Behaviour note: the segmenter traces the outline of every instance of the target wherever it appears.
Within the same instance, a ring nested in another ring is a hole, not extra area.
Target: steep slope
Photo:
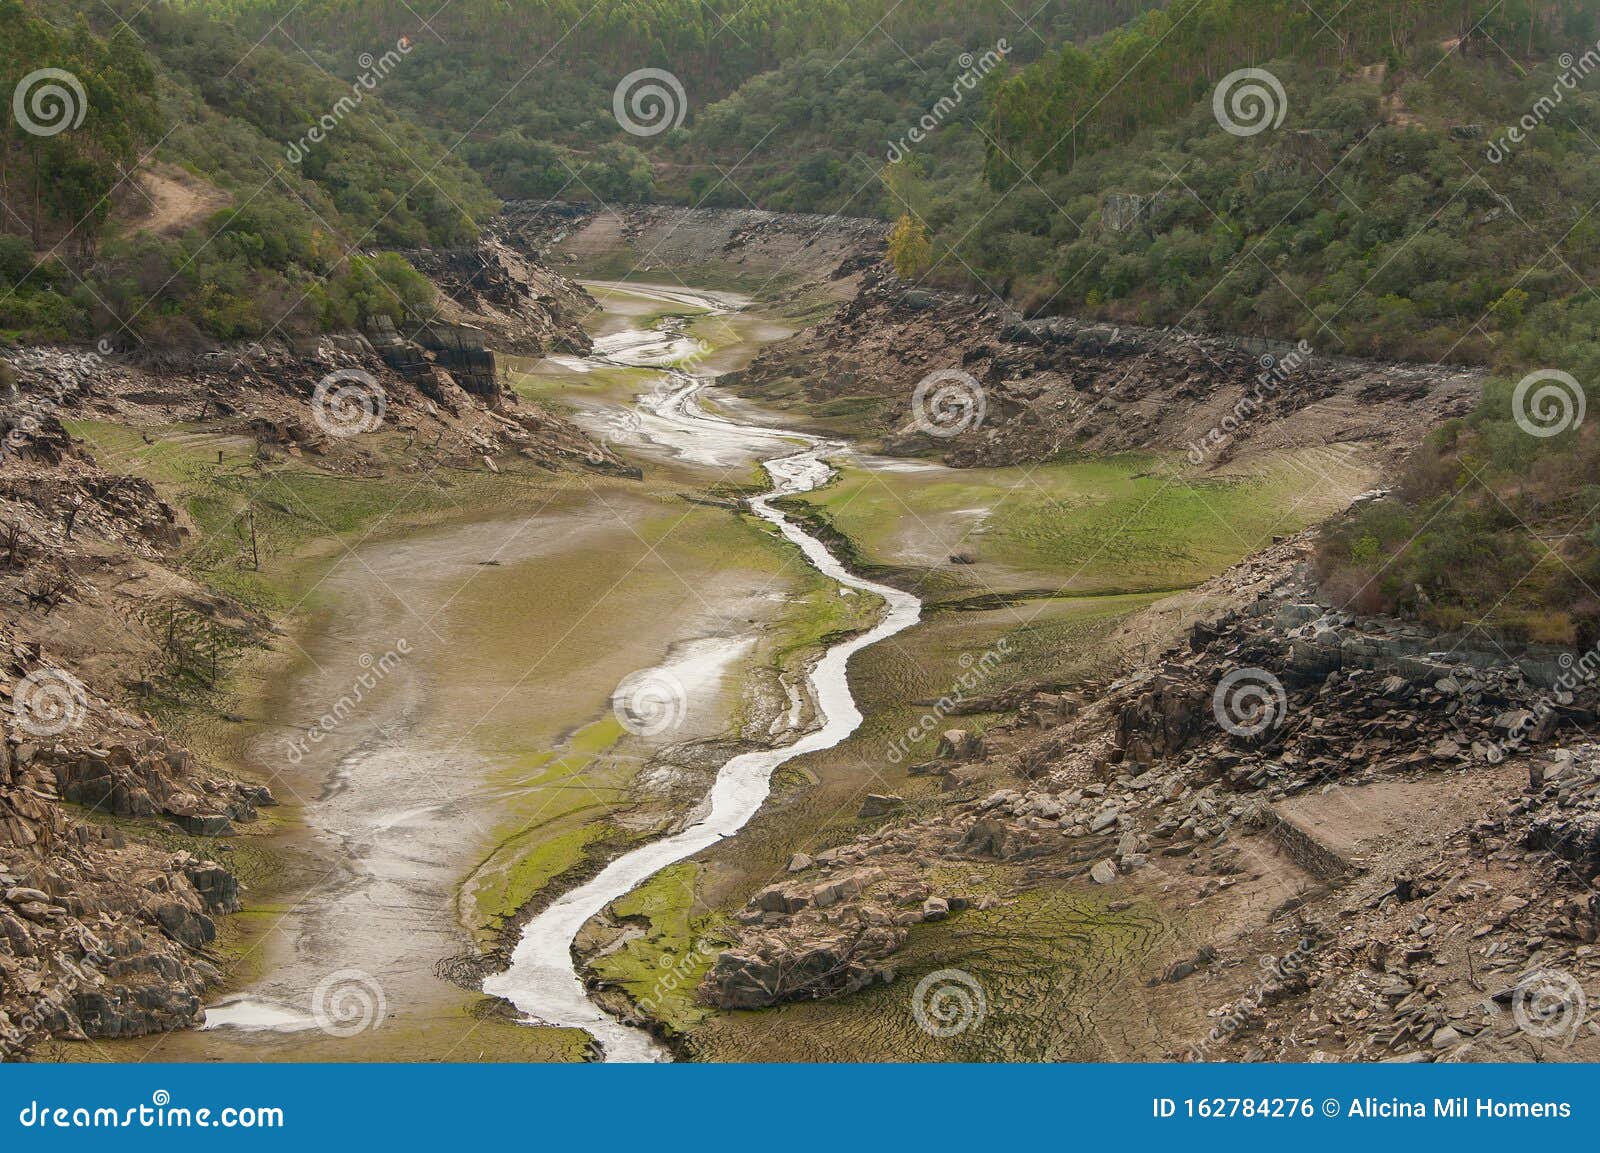
[[[37,338],[106,338],[116,346],[188,344],[347,328],[377,314],[428,316],[435,294],[403,261],[373,249],[468,244],[497,205],[481,184],[434,136],[387,109],[377,90],[410,50],[390,45],[355,84],[336,80],[300,56],[247,40],[222,24],[163,6],[127,5],[125,11],[52,0],[0,4],[0,81],[34,105],[30,125],[8,116],[0,130],[0,196],[7,208],[0,230],[0,333]]]
[[[744,207],[743,187],[767,209],[833,211],[865,183],[870,205],[872,161],[947,91],[965,53],[983,54],[1005,37],[1020,59],[1033,59],[1047,45],[1098,34],[1158,4],[1160,0],[1048,0],[1022,8],[999,0],[941,0],[904,6],[889,0],[709,0],[669,0],[593,5],[557,0],[459,0],[423,18],[400,0],[234,1],[226,7],[242,25],[276,43],[304,44],[325,67],[342,76],[359,54],[405,34],[418,45],[394,96],[418,121],[445,128],[500,195],[510,198],[551,197],[621,202],[660,198]],[[736,164],[732,182],[719,177]]]

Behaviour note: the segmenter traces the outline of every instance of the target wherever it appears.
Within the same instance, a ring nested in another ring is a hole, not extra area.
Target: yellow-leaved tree
[[[932,247],[926,228],[921,221],[906,213],[899,218],[890,234],[888,244],[890,260],[898,275],[906,279],[915,279],[928,269],[932,261]]]

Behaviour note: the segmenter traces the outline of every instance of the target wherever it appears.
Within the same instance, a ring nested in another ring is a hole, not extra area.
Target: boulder
[[[906,930],[895,925],[870,925],[839,932],[828,926],[810,926],[805,934],[765,933],[757,940],[721,953],[699,988],[700,995],[711,1004],[728,1009],[763,1008],[786,1001],[819,999],[855,991],[878,979],[884,971],[880,963],[903,944]]]
[[[764,912],[774,912],[790,914],[800,911],[811,903],[811,893],[807,890],[803,890],[792,883],[779,883],[767,887],[756,894],[750,904]]]
[[[863,819],[880,817],[896,811],[905,805],[905,798],[891,794],[868,794],[865,798],[858,813],[858,817]]]
[[[954,729],[942,733],[935,753],[939,758],[961,761],[969,761],[979,759],[984,754],[984,745],[982,737],[966,730]]]
[[[1098,833],[1114,828],[1120,821],[1120,811],[1114,807],[1103,810],[1091,819],[1089,827],[1091,833]]]

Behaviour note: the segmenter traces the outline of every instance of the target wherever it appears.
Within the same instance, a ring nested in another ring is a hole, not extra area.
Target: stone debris
[[[391,465],[372,446],[404,439],[403,468],[430,474],[444,468],[499,471],[514,457],[545,467],[632,471],[562,417],[523,405],[503,387],[483,334],[520,332],[527,352],[589,347],[576,318],[590,301],[578,287],[491,241],[472,251],[430,254],[450,303],[437,319],[401,332],[389,318],[373,317],[366,331],[195,350],[28,348],[0,350],[8,394],[0,398],[0,618],[0,704],[7,726],[0,748],[0,1059],[28,1058],[52,1038],[127,1037],[197,1024],[203,995],[223,980],[214,948],[218,918],[240,909],[240,886],[229,865],[231,844],[275,799],[269,787],[237,781],[200,762],[140,711],[159,685],[218,684],[219,657],[266,642],[274,623],[193,580],[175,551],[195,544],[195,525],[145,480],[112,471],[66,429],[70,419],[115,425],[153,447],[171,442],[260,489],[285,458],[310,458],[328,476],[365,477]],[[338,436],[318,420],[318,388],[334,375],[381,393],[382,424],[368,435]],[[231,535],[207,543],[238,552],[241,568],[255,562],[254,508]],[[207,848],[172,853],[140,838],[164,833]]]
[[[866,271],[859,294],[826,321],[761,351],[750,367],[724,378],[724,384],[753,398],[800,389],[814,403],[871,396],[882,399],[876,427],[889,454],[939,453],[956,467],[1008,465],[1055,458],[1065,452],[1100,454],[1156,449],[1185,451],[1198,466],[1217,466],[1255,445],[1327,444],[1329,426],[1338,426],[1341,441],[1368,444],[1381,457],[1395,460],[1442,420],[1468,412],[1482,387],[1480,371],[1387,364],[1319,354],[1279,343],[1195,333],[1178,328],[1149,329],[1062,317],[1029,319],[988,299],[909,289],[883,265]],[[932,437],[910,409],[918,381],[939,370],[962,371],[984,395],[984,418],[952,437]],[[1111,213],[1114,221],[1132,221],[1140,212],[1136,196]]]
[[[1231,609],[1194,625],[1179,645],[1068,709],[1054,690],[1035,690],[986,731],[983,750],[970,762],[956,732],[940,745],[940,758],[911,771],[957,783],[926,803],[886,811],[887,823],[815,855],[806,876],[765,889],[744,913],[733,944],[700,987],[706,1001],[729,1009],[835,995],[893,975],[893,958],[910,926],[957,917],[981,901],[932,890],[933,868],[964,859],[1013,869],[1019,891],[1047,879],[1165,891],[1178,879],[1196,905],[1249,879],[1262,853],[1285,860],[1305,878],[1300,892],[1255,927],[1246,926],[1148,978],[1154,985],[1192,979],[1246,987],[1243,996],[1217,994],[1211,1033],[1162,1056],[1206,1060],[1526,1060],[1567,1051],[1518,1024],[1516,1005],[1531,981],[1553,973],[1600,1000],[1600,745],[1558,743],[1596,723],[1600,685],[1562,681],[1559,654],[1532,648],[1512,659],[1460,637],[1429,636],[1402,622],[1356,618],[1321,606],[1307,583],[1303,537],[1218,579],[1248,594]],[[1356,858],[1297,816],[1296,801],[1444,777],[1450,791],[1483,798],[1479,816],[1446,827],[1442,840],[1396,841]],[[1260,670],[1273,712],[1241,719],[1215,703],[1219,684],[1238,668]],[[1600,1030],[1586,1021],[1558,1045],[1600,1045]]]

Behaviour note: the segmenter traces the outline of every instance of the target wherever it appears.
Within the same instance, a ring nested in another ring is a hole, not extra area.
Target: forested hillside
[[[404,0],[228,0],[223,4],[186,0],[195,10],[225,11],[239,26],[275,42],[300,44],[333,74],[352,75],[359,55],[406,34],[418,45],[391,97],[419,120],[445,129],[501,196],[634,201],[667,198],[696,203],[745,204],[746,193],[774,207],[828,211],[870,177],[887,144],[948,89],[962,52],[984,52],[1006,37],[1016,60],[1034,59],[1051,46],[1104,32],[1157,5],[1161,0],[1045,0],[1022,7],[999,0],[936,0],[908,5],[886,0],[645,0],[595,5],[574,0],[457,0],[424,22]],[[645,67],[668,70],[683,89],[669,98],[683,123],[658,135],[625,132],[613,114],[613,92],[624,77]],[[882,208],[870,186],[854,211]]]
[[[255,45],[221,23],[161,6],[125,5],[124,12],[69,4],[0,0],[0,86],[27,93],[37,117],[31,128],[12,115],[0,130],[0,198],[7,205],[0,235],[0,333],[37,339],[94,338],[117,344],[190,342],[203,336],[230,339],[352,325],[374,311],[397,314],[426,305],[432,289],[398,257],[363,255],[363,248],[457,243],[470,238],[497,203],[461,160],[448,156],[436,137],[386,109],[380,96],[363,92],[358,106],[313,145],[304,136],[353,94],[351,86],[270,45]],[[173,176],[166,185],[215,208],[153,228],[149,173],[160,166]]]
[[[1081,51],[1070,46],[1014,74],[991,96],[987,134],[935,136],[932,151],[897,166],[888,179],[901,204],[901,271],[936,284],[1002,293],[1028,310],[1304,340],[1323,353],[1488,364],[1498,372],[1473,418],[1453,424],[1417,453],[1394,500],[1379,503],[1326,539],[1320,563],[1330,586],[1362,610],[1406,611],[1444,625],[1487,624],[1519,637],[1568,643],[1600,638],[1600,470],[1594,425],[1582,419],[1600,372],[1600,303],[1591,287],[1600,275],[1600,106],[1596,8],[1588,3],[1349,4],[1326,28],[1302,5],[1265,0],[1183,0]]]

